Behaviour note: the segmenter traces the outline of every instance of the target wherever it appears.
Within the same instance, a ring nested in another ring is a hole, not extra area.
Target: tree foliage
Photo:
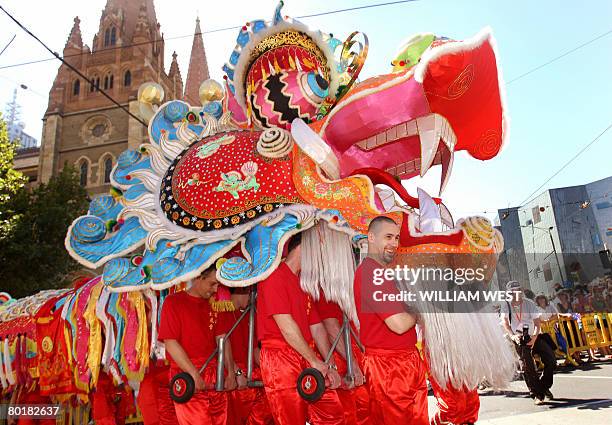
[[[7,205],[15,218],[11,230],[0,241],[0,287],[16,298],[30,295],[44,289],[64,287],[70,284],[69,274],[81,267],[69,255],[64,246],[64,240],[68,227],[74,219],[87,211],[88,203],[87,192],[80,186],[77,171],[71,167],[66,167],[56,176],[52,177],[47,184],[42,184],[30,190],[25,188],[20,189]]]
[[[10,232],[15,222],[18,218],[10,208],[11,203],[16,195],[24,186],[28,179],[13,168],[13,163],[17,147],[17,144],[9,140],[6,123],[2,118],[2,114],[0,112],[0,242]]]

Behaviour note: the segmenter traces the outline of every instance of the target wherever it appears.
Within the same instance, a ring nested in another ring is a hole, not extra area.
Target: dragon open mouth
[[[407,155],[404,162],[388,167],[384,170],[391,174],[402,179],[412,178],[419,173],[423,177],[432,165],[441,165],[442,169],[440,189],[440,194],[447,184],[451,174],[454,155],[454,148],[456,144],[456,136],[447,120],[438,114],[430,114],[395,126],[385,131],[370,137],[357,143],[358,148],[365,152],[369,152],[380,149],[389,149],[395,152],[399,150],[404,151]]]

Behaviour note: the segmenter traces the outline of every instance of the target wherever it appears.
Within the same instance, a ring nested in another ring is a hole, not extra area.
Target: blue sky
[[[457,155],[451,180],[442,197],[457,218],[516,205],[523,200],[581,148],[612,123],[612,73],[612,33],[577,51],[507,86],[508,112],[511,120],[509,142],[500,155],[491,161],[480,162],[462,153]],[[361,77],[389,72],[389,63],[401,41],[418,32],[431,32],[457,39],[469,38],[486,25],[492,26],[498,44],[499,58],[505,80],[509,81],[559,55],[612,29],[612,2],[605,0],[585,2],[567,1],[450,1],[423,0],[414,2],[304,19],[309,26],[330,32],[342,39],[355,30],[365,31],[370,41],[370,53]],[[193,3],[157,0],[155,4],[158,18],[166,38],[192,34],[197,13],[204,31],[242,24],[248,19],[271,17],[276,1],[239,1],[225,2],[213,0]],[[90,45],[106,0],[37,2],[34,14],[31,1],[5,0],[2,4],[55,50],[62,51],[75,15],[80,16],[84,42]],[[49,89],[58,68],[57,62],[51,61],[28,66],[0,69],[0,102],[3,106],[11,97],[16,83],[26,84],[30,89],[19,91],[19,98],[27,132],[39,139]],[[612,129],[542,189],[582,184],[612,175]],[[0,58],[0,67],[50,56],[45,51],[0,13],[0,44],[2,48],[15,33],[17,38]],[[220,68],[233,48],[236,30],[203,35],[212,77],[221,78]],[[295,16],[382,2],[375,0],[343,1],[308,1],[286,0],[284,13]],[[183,78],[186,78],[191,37],[166,41],[167,65],[173,50],[177,50]],[[424,179],[415,179],[406,185],[415,194],[417,183],[433,195],[437,190],[440,167],[434,167]]]

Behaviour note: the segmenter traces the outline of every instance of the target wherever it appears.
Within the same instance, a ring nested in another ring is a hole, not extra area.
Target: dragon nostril
[[[318,74],[315,77],[316,81],[318,85],[322,90],[326,90],[329,86],[329,84],[323,77]]]

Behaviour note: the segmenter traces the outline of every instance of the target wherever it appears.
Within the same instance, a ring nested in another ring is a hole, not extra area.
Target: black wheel
[[[176,375],[171,379],[170,384],[170,396],[172,400],[178,403],[185,403],[191,399],[194,393],[195,389],[195,384],[194,380],[191,375],[185,372],[183,372]]]
[[[321,398],[325,390],[325,380],[323,374],[318,370],[314,368],[307,368],[302,371],[297,380],[297,390],[300,396],[305,400],[309,402],[316,402]]]

